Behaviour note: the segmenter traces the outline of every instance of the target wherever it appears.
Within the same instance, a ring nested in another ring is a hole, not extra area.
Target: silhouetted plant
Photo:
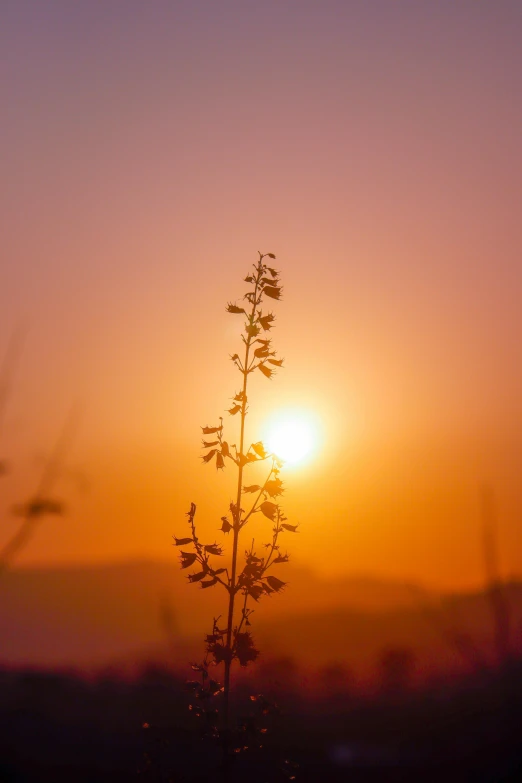
[[[250,631],[253,608],[249,604],[283,590],[286,583],[268,571],[272,566],[288,562],[289,556],[280,550],[280,538],[285,533],[295,533],[298,526],[289,524],[278,501],[283,492],[283,483],[280,477],[282,462],[276,455],[268,453],[261,441],[253,442],[246,449],[245,422],[248,410],[248,380],[257,370],[269,379],[283,361],[277,357],[268,334],[274,325],[275,316],[264,308],[266,299],[279,300],[281,296],[279,273],[264,262],[266,258],[275,260],[274,253],[259,254],[259,260],[244,280],[250,287],[243,299],[247,306],[228,303],[227,313],[243,316],[246,320],[241,334],[242,352],[230,356],[241,377],[241,388],[235,395],[228,414],[239,418],[239,444],[229,442],[225,437],[223,417],[218,426],[204,426],[202,432],[210,440],[203,440],[203,463],[215,462],[216,469],[224,469],[228,462],[237,472],[237,489],[235,502],[230,503],[228,514],[221,517],[221,534],[232,533],[231,569],[217,566],[214,559],[225,555],[221,543],[203,543],[198,536],[195,522],[196,506],[193,502],[188,513],[189,536],[175,539],[175,545],[181,547],[181,569],[195,568],[188,576],[189,583],[197,583],[202,589],[221,587],[226,593],[226,622],[220,623],[220,617],[214,619],[211,633],[206,636],[206,652],[202,661],[191,666],[200,678],[187,683],[196,700],[190,707],[203,721],[206,732],[222,740],[226,760],[230,752],[239,752],[255,740],[257,729],[250,718],[240,720],[236,731],[232,731],[230,712],[231,669],[234,660],[244,667],[256,660],[259,654]],[[269,520],[272,526],[270,539],[257,549],[253,537],[246,549],[241,569],[237,566],[240,540],[247,525],[258,512]],[[262,483],[244,484],[244,474],[250,465],[268,461],[266,477]],[[264,715],[278,709],[260,694],[250,697]],[[224,668],[223,684],[211,675],[211,669],[222,664]],[[254,498],[246,511],[243,506],[248,495]]]
[[[70,447],[77,423],[77,411],[73,409],[59,437],[51,456],[44,464],[39,483],[32,497],[25,503],[16,505],[12,510],[14,515],[20,520],[18,527],[8,540],[0,549],[0,574],[10,567],[14,559],[30,540],[39,523],[48,515],[63,515],[65,511],[64,504],[53,496],[54,486],[62,470],[62,463],[66,452]],[[1,398],[0,411],[3,411],[6,397],[5,392]],[[8,388],[3,384],[2,389]]]

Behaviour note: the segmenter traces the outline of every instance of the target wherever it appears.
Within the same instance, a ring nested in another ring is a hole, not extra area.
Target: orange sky
[[[239,383],[227,358],[237,347],[237,321],[223,311],[226,303],[243,295],[243,278],[258,249],[276,252],[285,288],[273,338],[287,366],[272,383],[257,378],[252,399],[251,435],[278,405],[309,407],[324,421],[324,451],[304,468],[289,471],[285,507],[302,530],[288,545],[295,557],[325,573],[371,572],[447,585],[468,585],[482,580],[478,486],[485,479],[496,487],[503,573],[522,572],[522,512],[521,223],[521,6],[516,2],[437,4],[362,2],[168,3],[36,4],[20,0],[6,5],[0,36],[5,65],[0,91],[4,112],[1,211],[4,217],[0,314],[0,356],[18,324],[27,332],[0,434],[0,454],[11,462],[11,474],[2,480],[2,541],[15,529],[7,510],[37,483],[40,457],[49,451],[75,399],[85,410],[67,466],[88,478],[89,492],[81,491],[65,473],[57,491],[71,507],[66,518],[46,520],[19,562],[87,561],[132,556],[175,557],[169,541],[193,499],[211,531],[229,503],[229,479],[198,463],[200,426],[217,420]]]

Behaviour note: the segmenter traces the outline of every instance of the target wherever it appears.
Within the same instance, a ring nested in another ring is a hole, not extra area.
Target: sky
[[[0,453],[11,469],[2,479],[1,542],[17,529],[10,508],[35,490],[43,465],[74,406],[82,411],[54,491],[68,505],[65,517],[45,519],[19,560],[20,565],[175,557],[170,535],[181,530],[191,500],[197,503],[202,527],[213,537],[232,494],[233,478],[200,463],[200,426],[216,422],[240,384],[228,357],[238,348],[238,323],[224,308],[244,294],[243,278],[260,251],[276,253],[284,288],[273,342],[287,365],[273,380],[255,379],[247,434],[255,441],[267,420],[281,409],[309,410],[321,423],[322,441],[313,459],[287,471],[286,511],[301,530],[288,544],[296,560],[324,575],[371,573],[447,587],[469,587],[484,580],[479,489],[485,481],[495,489],[501,574],[522,574],[522,368],[520,348],[522,331],[522,154],[522,50],[522,5],[517,1],[320,0],[96,2],[3,0],[0,38],[2,266],[0,292],[0,358],[17,330],[24,336],[0,425]]]

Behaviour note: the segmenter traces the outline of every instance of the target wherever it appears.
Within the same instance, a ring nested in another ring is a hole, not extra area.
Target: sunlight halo
[[[298,464],[308,460],[317,449],[319,440],[317,422],[311,413],[304,411],[290,411],[277,413],[267,421],[263,440],[268,451],[274,454],[288,464]]]

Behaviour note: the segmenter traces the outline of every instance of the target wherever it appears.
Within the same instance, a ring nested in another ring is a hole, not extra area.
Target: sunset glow
[[[266,439],[268,450],[287,463],[292,464],[300,463],[312,457],[317,448],[318,442],[317,428],[311,416],[304,413],[285,413],[274,418],[268,425]]]
[[[478,543],[478,488],[483,480],[493,484],[499,503],[499,564],[504,576],[521,573],[522,463],[521,265],[522,235],[516,206],[522,199],[520,140],[522,133],[520,7],[514,0],[481,3],[345,2],[313,3],[111,2],[7,2],[0,31],[6,76],[2,84],[4,166],[2,200],[5,228],[0,309],[0,432],[2,544],[18,529],[10,509],[27,500],[41,481],[36,458],[50,454],[77,399],[83,411],[52,491],[67,509],[67,523],[52,515],[39,526],[15,559],[18,567],[170,558],[171,520],[185,518],[187,497],[198,503],[210,541],[218,518],[227,511],[230,470],[207,469],[201,460],[199,428],[224,420],[228,442],[239,444],[239,419],[226,413],[242,383],[229,358],[242,349],[243,316],[225,313],[228,301],[244,307],[245,279],[260,250],[274,253],[283,288],[280,302],[268,296],[267,309],[277,319],[263,334],[285,362],[268,381],[259,369],[249,379],[247,439],[279,451],[291,476],[284,507],[302,522],[295,561],[323,574],[362,572],[424,581],[450,589],[482,585],[485,571]],[[321,559],[317,557],[316,527],[306,519],[324,519]]]
[[[414,781],[433,778],[433,764],[444,780],[512,781],[522,763],[518,728],[522,721],[522,222],[522,0],[372,0],[287,1],[191,0],[7,0],[1,4],[2,252],[0,283],[0,642],[0,779],[54,783],[146,779],[263,783],[273,776],[325,783],[370,777]]]

